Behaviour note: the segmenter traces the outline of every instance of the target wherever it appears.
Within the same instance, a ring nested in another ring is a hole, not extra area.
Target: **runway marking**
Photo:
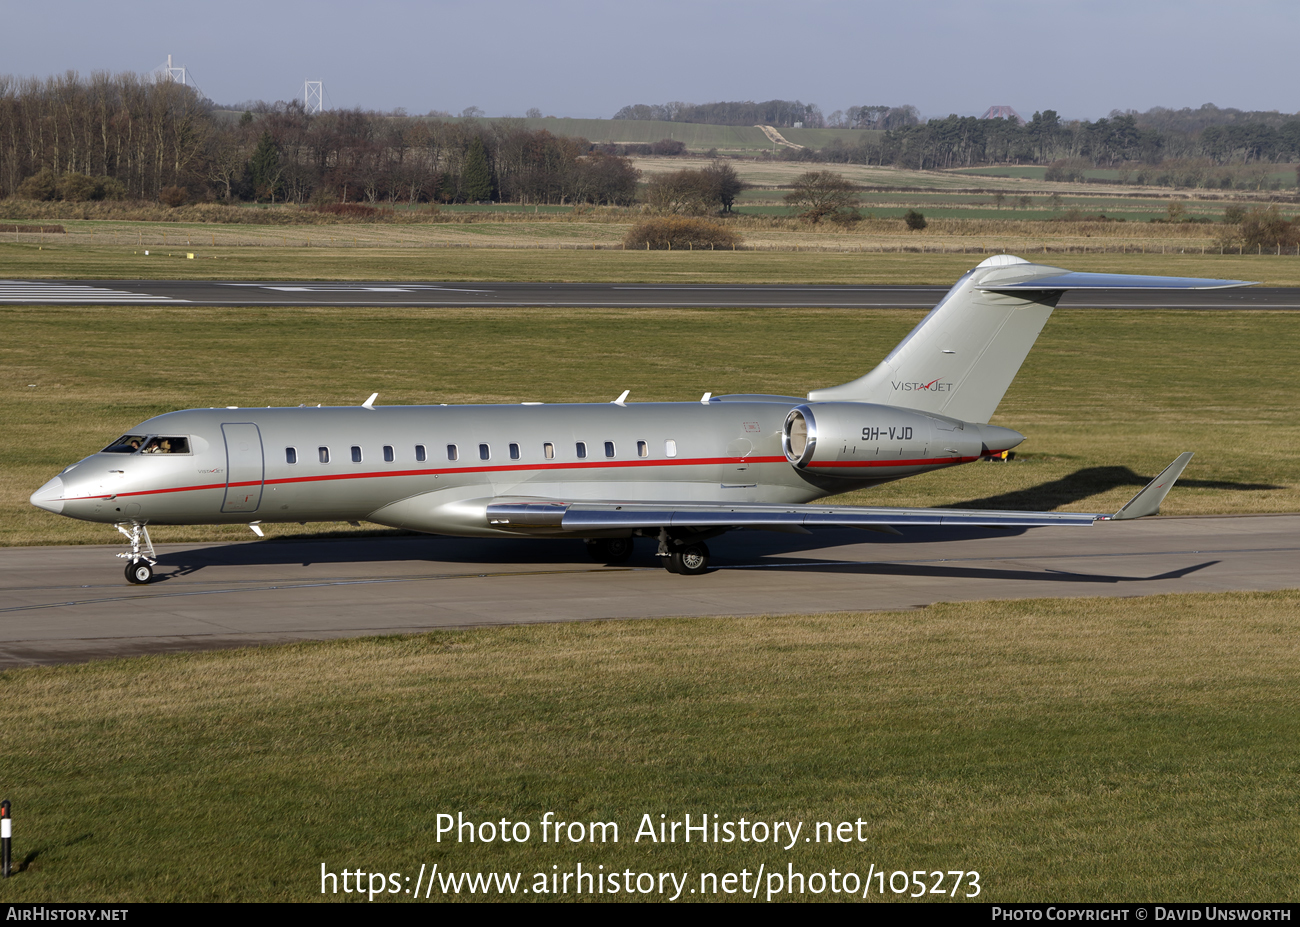
[[[284,284],[224,283],[223,286],[238,287],[248,287],[283,292],[349,292],[402,293],[422,291],[433,291],[440,292],[489,294],[493,291],[479,289],[459,288],[428,284],[375,285],[357,284]]]
[[[0,303],[114,303],[129,302],[188,303],[188,300],[166,296],[143,294],[82,285],[0,280]]]

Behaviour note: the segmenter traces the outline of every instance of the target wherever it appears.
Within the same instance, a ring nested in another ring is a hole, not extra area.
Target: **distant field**
[[[870,872],[950,871],[979,872],[978,901],[1296,901],[1293,860],[1300,854],[1300,713],[1300,594],[1293,592],[942,604],[906,612],[537,625],[117,660],[0,672],[6,698],[4,794],[15,801],[14,876],[3,883],[6,903],[90,899],[102,902],[359,900],[356,894],[321,894],[321,870],[397,873],[399,893],[374,898],[409,902],[419,871],[522,873],[526,895],[430,893],[436,900],[555,900],[537,891],[539,873],[685,873],[683,900],[700,900],[700,872],[756,872],[855,873],[859,895]],[[642,817],[680,821],[686,815],[800,823],[799,840],[721,843],[636,841]],[[473,821],[527,821],[528,842],[437,842],[437,815],[459,813]],[[618,824],[593,843],[541,842],[545,813],[559,820]],[[817,822],[849,822],[848,843],[812,840]],[[802,892],[771,900],[848,900],[807,881]],[[565,900],[629,900],[627,893],[576,898],[573,880]],[[885,890],[871,880],[869,901],[903,899]],[[956,897],[975,893],[964,875]]]
[[[592,142],[650,143],[665,139],[681,140],[691,151],[705,151],[716,148],[721,152],[752,154],[777,148],[760,129],[750,126],[722,126],[650,120],[579,119],[544,117],[511,119],[533,130],[544,129],[556,135],[584,137]],[[880,134],[873,131],[834,129],[781,129],[781,135],[794,144],[821,148],[837,137],[853,145],[865,137]]]
[[[763,186],[787,186],[804,172],[826,170],[840,174],[858,184],[869,187],[898,187],[923,190],[1000,189],[1015,193],[1029,192],[1041,188],[1053,192],[1098,192],[1082,184],[1030,184],[1026,181],[1011,177],[978,177],[947,171],[919,171],[877,166],[850,164],[827,164],[774,160],[744,161],[738,160],[732,164],[745,182]],[[677,158],[637,157],[632,161],[646,176],[688,168],[698,169],[707,165],[708,161],[702,158]]]
[[[971,168],[955,169],[951,173],[985,177],[1009,177],[1045,181],[1046,166],[984,166]],[[1285,187],[1295,187],[1297,164],[1279,164],[1266,175],[1270,180],[1281,181]],[[1117,169],[1090,169],[1083,172],[1086,178],[1100,182],[1117,184],[1121,183],[1121,172]],[[1130,170],[1129,175],[1137,172]]]

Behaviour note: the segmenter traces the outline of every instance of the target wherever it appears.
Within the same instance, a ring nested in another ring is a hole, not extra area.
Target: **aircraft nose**
[[[33,505],[56,514],[62,514],[64,489],[64,481],[57,476],[50,480],[30,496],[30,501]]]
[[[979,427],[983,443],[987,451],[998,452],[1005,451],[1017,446],[1025,440],[1025,436],[1017,431],[999,426],[994,426],[982,423]]]

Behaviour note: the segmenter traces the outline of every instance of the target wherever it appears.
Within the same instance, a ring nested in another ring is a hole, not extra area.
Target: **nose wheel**
[[[133,584],[148,584],[154,576],[154,566],[158,560],[145,525],[133,523],[129,531],[121,523],[114,526],[131,542],[131,551],[127,553],[118,553],[117,557],[127,560],[125,571],[126,580]]]
[[[125,576],[128,582],[134,584],[148,584],[154,576],[153,566],[143,559],[135,563],[128,563],[125,570]]]

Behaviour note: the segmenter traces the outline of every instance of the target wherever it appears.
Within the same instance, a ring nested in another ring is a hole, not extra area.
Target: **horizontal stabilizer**
[[[1252,285],[1252,281],[1180,277],[1071,272],[1067,271],[1058,274],[1043,276],[1018,282],[999,283],[994,281],[976,285],[975,289],[1004,292],[1013,291],[1051,291],[1077,289],[1116,289],[1139,290],[1172,289],[1214,289],[1238,287]]]
[[[1112,516],[1110,520],[1126,520],[1156,514],[1161,503],[1194,455],[1191,451],[1182,454],[1117,512]]]

